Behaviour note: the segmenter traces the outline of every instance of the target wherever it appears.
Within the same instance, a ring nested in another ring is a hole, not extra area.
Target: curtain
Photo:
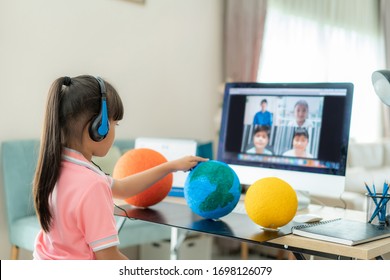
[[[380,19],[381,31],[383,32],[384,40],[385,63],[386,69],[390,69],[390,2],[387,0],[380,0]],[[383,137],[390,138],[390,110],[388,106],[382,103],[381,108],[381,115],[383,123],[382,130]]]
[[[263,38],[264,28],[266,13],[267,0],[247,0],[243,1],[231,0],[225,0],[225,7],[224,32],[224,77],[226,81],[241,81],[243,82],[256,81]]]
[[[218,90],[219,96],[219,103],[222,105],[224,89],[224,82],[256,82],[262,46],[267,5],[267,0],[224,0],[223,50],[223,83]],[[215,126],[218,134],[221,120],[222,108],[220,107],[217,112],[214,119]]]
[[[258,81],[265,82],[352,82],[354,86],[354,93],[350,137],[355,140],[361,142],[373,141],[381,137],[382,121],[380,115],[380,102],[375,93],[371,83],[371,73],[384,65],[383,48],[380,34],[378,17],[379,5],[377,0],[268,0],[267,13],[267,19],[265,24],[264,41],[259,70]]]

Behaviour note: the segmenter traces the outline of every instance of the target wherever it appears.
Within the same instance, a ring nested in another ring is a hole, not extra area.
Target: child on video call
[[[263,99],[260,103],[260,111],[258,111],[255,115],[253,120],[253,124],[254,126],[259,125],[266,125],[270,127],[272,127],[273,121],[273,117],[272,113],[267,110],[268,103],[267,99]]]
[[[309,110],[309,106],[306,100],[298,100],[295,105],[294,108],[294,113],[295,119],[289,122],[287,126],[302,127],[308,128],[313,127],[313,125],[312,121],[308,119]]]
[[[299,157],[308,158],[313,158],[313,154],[312,156],[306,149],[309,141],[309,136],[306,128],[296,128],[294,132],[294,134],[292,143],[293,149],[289,150],[284,153],[283,152],[283,156]]]
[[[38,162],[33,184],[34,201],[36,210],[42,229],[37,236],[33,255],[35,259],[128,259],[118,249],[119,240],[113,213],[114,209],[113,197],[124,199],[140,193],[171,172],[189,170],[199,162],[208,160],[197,156],[188,156],[165,163],[140,173],[118,180],[103,173],[91,160],[93,156],[105,156],[112,145],[115,137],[115,130],[124,113],[122,102],[117,92],[111,84],[98,77],[84,75],[72,78],[62,77],[55,80],[49,91]]]
[[[272,155],[272,152],[266,148],[269,142],[269,138],[270,130],[269,126],[255,126],[253,133],[253,141],[254,147],[251,148],[247,150],[247,153],[252,154],[261,154]]]

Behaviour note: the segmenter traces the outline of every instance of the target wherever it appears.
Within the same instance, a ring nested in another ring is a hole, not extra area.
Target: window
[[[258,75],[258,81],[263,82],[352,82],[355,86],[353,105],[350,138],[359,141],[374,141],[381,136],[380,102],[375,93],[371,83],[371,75],[373,71],[384,68],[384,59],[383,40],[379,32],[378,7],[377,1],[367,0],[347,0],[343,1],[331,0],[269,0],[263,44]]]

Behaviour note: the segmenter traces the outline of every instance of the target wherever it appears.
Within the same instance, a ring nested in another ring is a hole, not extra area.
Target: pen
[[[378,206],[378,203],[376,199],[376,194],[374,195],[367,184],[368,183],[364,183],[367,190],[369,194],[369,195],[373,200],[376,206]]]
[[[366,182],[364,183],[367,190],[370,196],[373,196],[373,194]]]
[[[380,199],[378,203],[376,190],[375,185],[374,183],[373,185],[373,190],[371,190],[367,184],[368,183],[364,183],[369,195],[373,200],[373,201],[376,206],[376,207],[371,217],[368,222],[370,223],[374,220],[377,215],[378,217],[379,223],[386,223],[386,213],[387,203],[390,199],[390,197],[387,197],[388,192],[389,190],[389,186],[387,182],[385,180],[383,187],[383,191],[381,199]]]
[[[385,195],[383,195],[378,204],[376,208],[369,221],[370,224],[374,218],[378,215],[378,220],[379,218],[380,222],[384,222],[383,221],[379,216],[379,212],[382,211],[383,206],[384,207],[386,207],[386,205],[389,200]]]
[[[387,203],[389,200],[389,198],[387,197],[389,186],[387,182],[384,183],[383,192],[383,196],[387,198],[384,204],[381,208],[381,214],[380,212],[381,218],[381,222],[384,223],[386,222],[386,213]]]

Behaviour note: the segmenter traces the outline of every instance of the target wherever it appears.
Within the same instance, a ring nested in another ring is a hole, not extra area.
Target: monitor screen
[[[353,91],[353,84],[348,83],[227,83],[225,88],[217,159],[230,165],[236,172],[242,185],[250,185],[261,178],[274,176],[285,180],[295,189],[309,192],[311,194],[333,197],[340,196],[344,189]]]

